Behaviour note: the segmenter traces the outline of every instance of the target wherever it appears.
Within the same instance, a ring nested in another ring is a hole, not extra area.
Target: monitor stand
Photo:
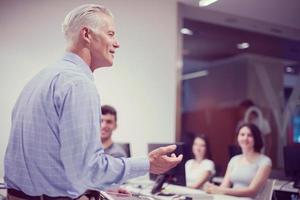
[[[170,176],[166,174],[163,174],[159,175],[156,179],[153,187],[151,191],[151,194],[156,194],[160,192],[161,192],[163,184],[164,184],[169,177]]]

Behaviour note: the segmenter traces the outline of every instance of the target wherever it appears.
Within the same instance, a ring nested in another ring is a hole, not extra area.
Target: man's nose
[[[116,39],[115,42],[113,44],[114,48],[120,48],[120,44]]]

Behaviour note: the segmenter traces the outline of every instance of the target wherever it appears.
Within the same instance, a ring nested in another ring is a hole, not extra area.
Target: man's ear
[[[115,123],[114,131],[116,128],[117,130],[117,123]]]
[[[81,28],[80,33],[80,38],[84,41],[89,44],[91,41],[92,35],[90,34],[92,34],[90,29],[86,27],[82,27],[84,28]]]

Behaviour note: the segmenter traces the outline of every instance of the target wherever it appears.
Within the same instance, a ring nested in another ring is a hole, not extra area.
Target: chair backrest
[[[130,144],[131,143],[127,143],[115,142],[120,145],[126,153],[127,155],[127,157],[131,157]]]
[[[273,189],[276,181],[275,179],[268,179],[263,188],[256,197],[255,200],[272,200]]]
[[[229,145],[228,148],[228,152],[229,160],[233,157],[242,153],[241,148],[237,145],[231,144],[233,145]]]

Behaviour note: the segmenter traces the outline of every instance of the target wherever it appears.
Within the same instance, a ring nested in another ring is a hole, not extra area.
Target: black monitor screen
[[[163,174],[165,179],[166,180],[162,180],[162,182],[167,182],[173,184],[185,186],[186,185],[185,172],[185,156],[183,156],[183,159],[181,163],[180,163],[174,168],[168,171]],[[174,144],[174,143],[149,143],[148,146],[148,152],[150,152],[155,149],[161,147],[169,145]],[[184,143],[175,143],[177,146],[177,147],[174,153],[178,156],[179,155],[181,154],[184,155],[186,150],[186,145],[185,147]],[[150,179],[157,182],[160,181],[157,179],[162,179],[162,176],[153,174],[150,173]]]
[[[293,178],[295,182],[294,187],[299,188],[300,188],[300,146],[298,145],[293,145],[289,146],[285,146],[284,149],[284,165],[286,176]]]

